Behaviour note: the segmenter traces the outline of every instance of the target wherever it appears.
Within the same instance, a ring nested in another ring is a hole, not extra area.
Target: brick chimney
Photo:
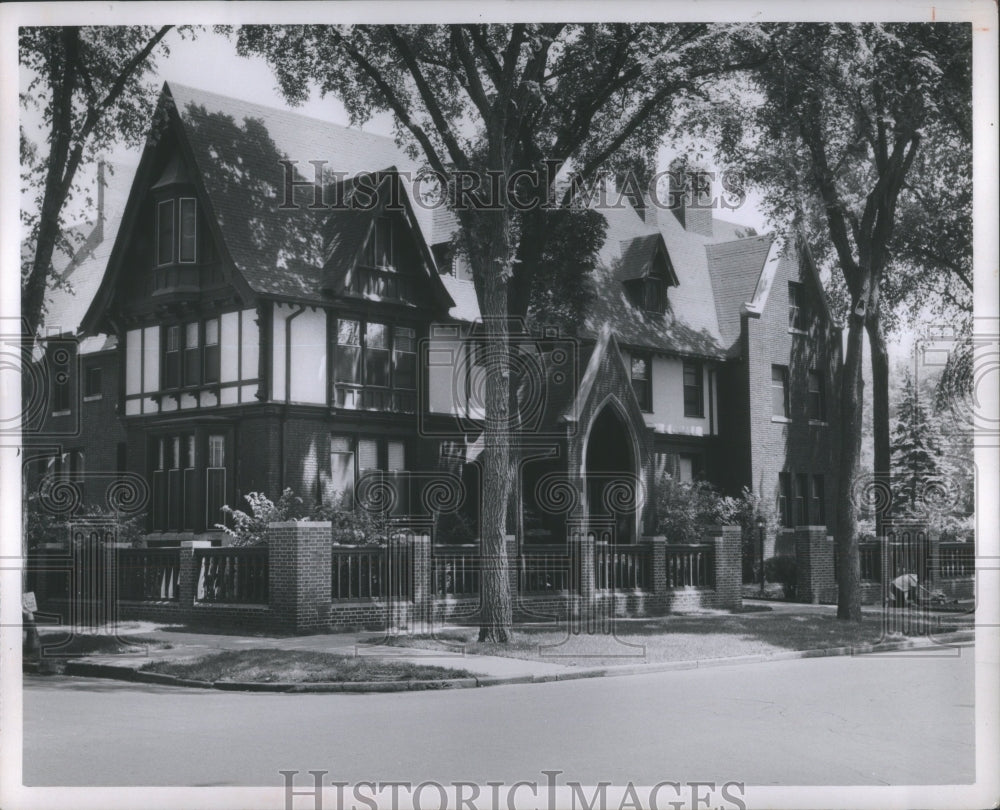
[[[710,179],[699,174],[707,170],[688,161],[687,157],[679,157],[670,163],[668,204],[672,202],[671,210],[686,231],[710,237],[713,235],[713,200]]]
[[[651,178],[635,173],[616,173],[615,178],[615,184],[617,193],[625,198],[645,223],[655,227],[657,223],[657,206],[651,201],[652,191],[649,187]]]

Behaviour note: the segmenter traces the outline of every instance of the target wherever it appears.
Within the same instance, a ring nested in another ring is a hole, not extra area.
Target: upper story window
[[[166,390],[181,387],[191,387],[218,382],[220,358],[219,351],[219,322],[217,318],[166,326],[162,346],[162,372],[161,387]]]
[[[51,372],[51,403],[53,414],[64,414],[71,412],[71,385],[73,358],[72,353],[66,349],[58,348],[48,354]]]
[[[91,366],[86,369],[84,377],[84,399],[96,399],[102,397],[102,380],[101,367],[97,366]]]
[[[695,361],[684,361],[683,369],[684,417],[704,418],[704,376],[702,363]]]
[[[381,410],[411,410],[416,386],[416,333],[414,328],[352,318],[339,318],[337,322],[334,361],[335,406],[354,408],[359,407],[352,388],[367,388],[360,407]],[[392,395],[392,390],[408,392],[405,396]],[[383,395],[374,389],[387,389]]]
[[[789,404],[788,379],[788,367],[783,365],[772,365],[771,380],[772,404],[772,417],[778,417],[787,419],[790,415]]]
[[[779,475],[779,480],[777,504],[777,512],[781,527],[790,528],[794,526],[794,522],[792,512],[792,485],[791,474],[787,472],[781,472]]]
[[[824,382],[822,373],[818,371],[812,370],[808,374],[808,419],[816,421],[824,421],[826,417],[825,409]]]
[[[157,221],[156,244],[157,266],[176,263],[193,263],[197,261],[197,200],[191,196],[162,200],[157,203]]]
[[[652,412],[651,365],[651,358],[649,354],[633,354],[631,358],[631,376],[632,386],[639,404],[640,410],[644,412]]]
[[[804,288],[800,282],[788,281],[788,328],[797,331],[805,331],[807,327],[807,314],[805,304]]]

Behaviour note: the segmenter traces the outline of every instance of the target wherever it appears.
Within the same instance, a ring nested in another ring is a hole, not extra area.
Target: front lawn
[[[469,671],[393,660],[389,661],[366,657],[352,657],[309,651],[270,649],[247,649],[217,653],[193,660],[177,661],[155,661],[145,664],[141,670],[203,681],[232,681],[265,683],[370,682],[433,680],[474,677]]]
[[[508,645],[477,643],[477,628],[448,629],[433,636],[401,636],[380,642],[402,647],[461,650],[468,654],[501,656],[589,667],[676,661],[688,661],[752,655],[767,655],[792,650],[807,650],[858,646],[928,634],[936,636],[959,628],[949,618],[927,617],[917,613],[904,615],[900,612],[866,615],[861,623],[839,622],[831,612],[784,614],[763,611],[743,614],[698,615],[615,620],[612,633],[571,633],[556,624],[516,626],[514,640]]]

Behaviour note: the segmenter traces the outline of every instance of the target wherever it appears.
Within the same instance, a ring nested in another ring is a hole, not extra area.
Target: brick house
[[[116,228],[87,259],[79,316],[82,364],[72,385],[87,387],[98,365],[103,392],[99,412],[82,396],[79,438],[105,449],[83,449],[88,469],[124,470],[148,482],[148,539],[164,545],[197,538],[221,542],[221,508],[256,490],[275,498],[286,486],[310,503],[328,502],[373,483],[390,485],[396,515],[431,520],[434,485],[459,482],[468,525],[475,524],[482,379],[489,363],[478,337],[477,295],[461,260],[448,259],[452,229],[446,212],[421,210],[408,193],[393,194],[397,172],[411,165],[390,139],[170,83],[164,87],[153,128]],[[507,530],[522,544],[562,542],[568,523],[597,525],[618,543],[634,543],[649,531],[653,487],[659,474],[708,479],[734,495],[746,484],[777,505],[784,526],[833,523],[835,400],[841,340],[807,251],[746,232],[700,208],[666,211],[636,199],[632,205],[604,210],[609,230],[594,274],[599,296],[575,336],[524,333],[513,338],[521,409],[516,437],[520,479]],[[287,160],[299,170],[313,158],[341,173],[318,188],[296,173],[292,207],[280,207],[288,189]],[[372,206],[310,207],[315,194],[348,202],[368,193]],[[66,418],[53,402],[46,420]]]

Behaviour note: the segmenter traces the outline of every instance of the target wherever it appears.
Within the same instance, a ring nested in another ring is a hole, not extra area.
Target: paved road
[[[937,657],[907,655],[801,660],[623,677],[452,691],[366,695],[302,695],[225,693],[84,679],[27,676],[24,697],[24,775],[28,785],[282,785],[279,769],[327,770],[331,779],[472,781],[542,779],[541,769],[563,770],[563,781],[651,784],[664,779],[736,780],[751,784],[848,785],[969,783],[974,778],[973,647],[965,647]]]

